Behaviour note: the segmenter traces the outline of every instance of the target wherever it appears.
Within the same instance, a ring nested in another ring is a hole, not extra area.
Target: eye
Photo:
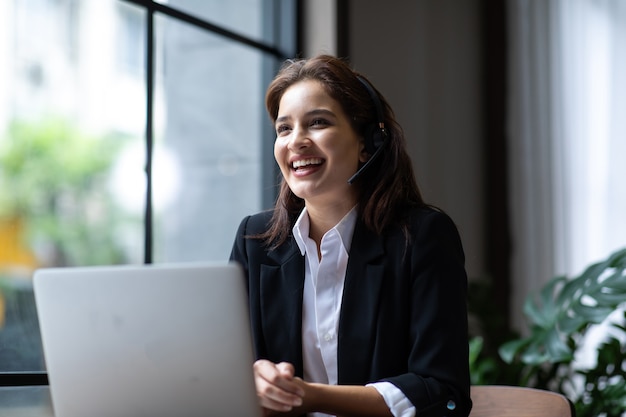
[[[310,124],[313,127],[325,127],[329,125],[330,124],[326,119],[320,118],[315,118],[317,119],[313,119]]]
[[[279,136],[290,130],[290,126],[286,124],[281,124],[277,126],[276,127],[276,134]]]

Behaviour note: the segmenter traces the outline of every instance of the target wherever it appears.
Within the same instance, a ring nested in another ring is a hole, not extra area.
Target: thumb
[[[281,362],[276,365],[277,370],[278,370],[281,375],[282,376],[289,379],[292,379],[295,373],[295,370],[292,364],[287,362]]]

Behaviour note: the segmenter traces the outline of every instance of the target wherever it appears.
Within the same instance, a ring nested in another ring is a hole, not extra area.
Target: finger
[[[293,379],[295,371],[293,365],[285,362],[282,362],[278,364],[265,360],[258,360],[254,365],[255,376],[262,378],[270,384],[280,388],[288,392],[300,396],[304,395],[304,392],[298,384],[293,383]]]
[[[260,400],[262,406],[273,410],[282,411],[288,411],[295,407],[299,406],[303,403],[301,397],[292,393],[288,392],[277,386],[269,383],[261,377],[256,379],[257,394]]]
[[[293,408],[299,405],[292,405],[277,401],[267,397],[259,397],[261,407],[265,410],[282,413],[291,411]]]
[[[294,367],[291,363],[286,362],[282,362],[277,364],[276,363],[276,367],[279,372],[280,372],[281,376],[287,379],[291,380],[294,376],[295,372],[295,368]]]
[[[254,365],[255,381],[257,392],[262,406],[279,411],[289,411],[292,407],[301,405],[302,401],[301,397],[303,390],[294,383],[291,369],[292,367],[284,365],[278,366],[270,361],[257,361]]]

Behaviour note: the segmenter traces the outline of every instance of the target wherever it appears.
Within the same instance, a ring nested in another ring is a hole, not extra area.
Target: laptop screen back
[[[56,417],[150,417],[251,416],[260,415],[253,379],[253,357],[245,283],[241,269],[236,264],[173,264],[169,265],[66,268],[39,269],[34,275],[34,288],[53,405]]]

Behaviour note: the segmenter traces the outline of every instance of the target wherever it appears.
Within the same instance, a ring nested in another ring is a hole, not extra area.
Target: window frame
[[[154,27],[155,17],[159,14],[183,22],[241,45],[247,46],[265,54],[262,72],[262,80],[267,84],[285,59],[295,56],[299,42],[300,2],[288,0],[264,0],[262,15],[264,32],[262,36],[270,41],[261,42],[228,29],[208,20],[152,0],[118,0],[144,9],[146,21],[145,34],[145,61],[146,117],[145,136],[146,170],[146,193],[144,219],[144,264],[151,264],[153,260],[153,224],[152,177],[154,103],[155,57],[155,32]],[[277,169],[274,163],[272,147],[264,145],[261,157],[262,171],[262,190],[272,190],[262,194],[262,206],[271,206],[277,196],[276,181]],[[47,371],[0,372],[0,387],[49,385]],[[262,129],[261,140],[265,143],[273,143],[274,132],[268,122]]]

